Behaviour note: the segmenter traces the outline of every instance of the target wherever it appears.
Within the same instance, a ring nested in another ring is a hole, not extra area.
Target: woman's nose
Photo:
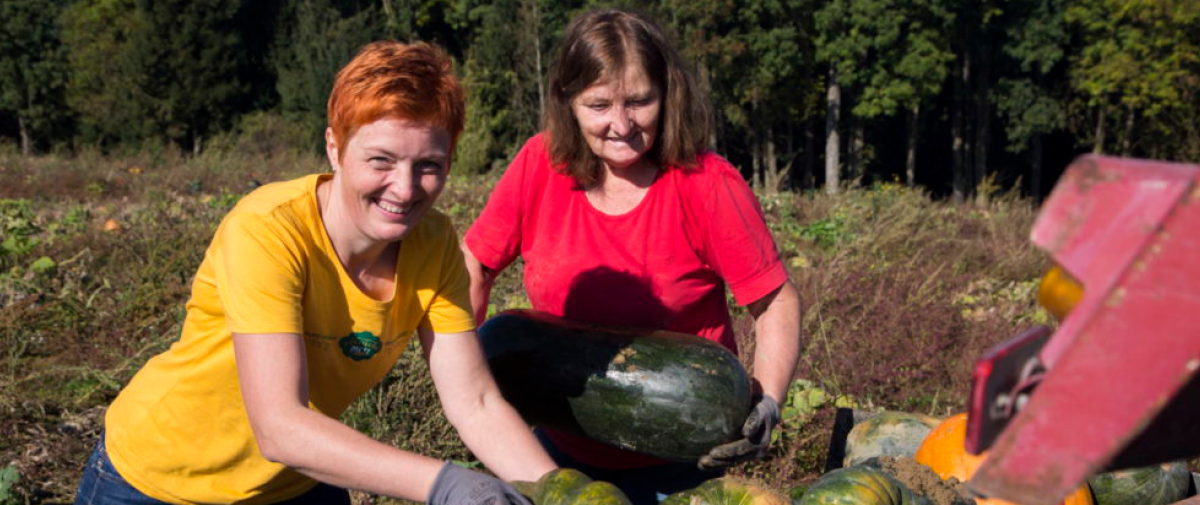
[[[612,118],[610,120],[610,130],[615,134],[622,137],[626,136],[633,130],[633,121],[628,109],[622,106],[615,106],[613,110]]]
[[[415,172],[413,167],[409,166],[392,171],[390,175],[391,179],[389,183],[391,195],[403,202],[410,200],[416,195],[419,187],[415,179]]]

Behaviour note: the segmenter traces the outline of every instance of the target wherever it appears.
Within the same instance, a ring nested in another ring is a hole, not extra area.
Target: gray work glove
[[[431,489],[428,504],[433,505],[533,505],[530,501],[519,493],[510,485],[496,478],[447,462],[439,472]]]
[[[769,396],[764,394],[754,406],[750,412],[742,427],[742,439],[737,440],[714,447],[707,455],[701,457],[698,462],[697,467],[702,470],[711,470],[726,467],[735,463],[752,459],[760,459],[766,456],[771,440],[772,429],[781,421],[781,414],[780,407],[776,400]]]

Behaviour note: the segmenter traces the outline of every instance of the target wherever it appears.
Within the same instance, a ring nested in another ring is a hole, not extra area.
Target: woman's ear
[[[336,136],[331,127],[327,127],[325,131],[325,148],[328,160],[333,171],[336,172],[340,169],[340,160]]]

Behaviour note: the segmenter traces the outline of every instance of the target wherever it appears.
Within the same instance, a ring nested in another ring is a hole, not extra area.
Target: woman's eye
[[[436,162],[429,161],[418,163],[418,170],[423,173],[440,173],[442,168],[441,164]]]
[[[590,103],[585,106],[595,111],[602,111],[608,108],[608,104],[604,103]]]

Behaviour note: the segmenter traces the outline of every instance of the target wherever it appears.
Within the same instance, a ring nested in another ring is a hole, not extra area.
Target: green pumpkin
[[[1191,481],[1191,475],[1184,460],[1138,468],[1102,473],[1089,478],[1088,482],[1097,505],[1164,505],[1174,503],[1186,498]]]
[[[823,475],[820,479],[805,490],[798,500],[793,501],[795,505],[928,505],[928,500],[918,496],[886,473],[873,467],[857,466],[837,469]]]
[[[622,491],[608,482],[593,481],[584,474],[574,469],[560,468],[546,474],[535,483],[525,482],[515,482],[511,483],[518,491],[531,499],[535,505],[631,505],[631,503]]]
[[[939,419],[927,415],[893,411],[884,411],[855,425],[847,436],[843,463],[845,467],[856,466],[871,458],[880,456],[913,457],[917,449],[932,429],[940,423]]]
[[[708,480],[695,488],[670,495],[660,505],[790,505],[791,500],[781,494],[762,486],[749,481],[728,476]]]

